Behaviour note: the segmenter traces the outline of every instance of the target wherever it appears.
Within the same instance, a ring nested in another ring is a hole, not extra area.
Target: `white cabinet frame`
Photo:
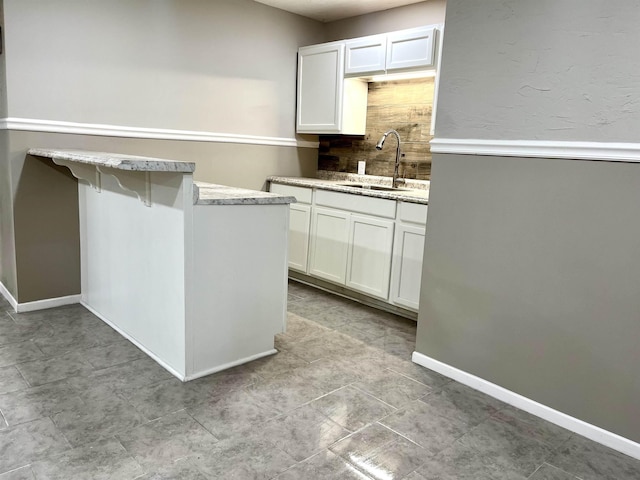
[[[392,267],[390,299],[393,303],[418,312],[421,283],[422,268],[425,234],[425,227],[398,223],[396,227]]]
[[[436,31],[435,27],[422,28],[391,33],[387,35],[386,68],[387,72],[422,67],[429,67],[434,65],[435,57],[435,39]]]
[[[349,213],[333,209],[314,207],[312,211],[311,242],[309,274],[341,285],[345,285],[349,234]]]
[[[394,221],[372,217],[352,214],[349,223],[349,248],[347,262],[347,274],[346,283],[347,287],[384,300],[388,300],[390,275],[392,256],[394,225]]]
[[[370,74],[379,74],[385,72],[387,41],[386,35],[377,35],[345,41],[345,75]]]
[[[311,214],[311,206],[303,204],[290,204],[289,240],[288,261],[288,267],[306,274],[308,271],[308,261]]]

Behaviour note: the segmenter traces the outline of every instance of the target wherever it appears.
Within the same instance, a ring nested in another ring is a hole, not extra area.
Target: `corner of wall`
[[[17,282],[15,248],[14,224],[13,211],[13,200],[11,176],[11,167],[9,159],[9,135],[7,130],[0,130],[0,282],[12,297],[17,298],[18,293],[17,288]]]

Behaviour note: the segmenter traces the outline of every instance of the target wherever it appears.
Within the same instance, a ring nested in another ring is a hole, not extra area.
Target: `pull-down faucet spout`
[[[403,155],[401,151],[401,140],[397,130],[391,129],[385,132],[379,141],[376,145],[376,149],[382,150],[385,141],[387,136],[390,134],[394,134],[397,140],[396,156],[395,161],[394,172],[392,182],[392,188],[398,188],[398,183],[405,181],[398,178],[399,174],[399,169],[400,159]]]

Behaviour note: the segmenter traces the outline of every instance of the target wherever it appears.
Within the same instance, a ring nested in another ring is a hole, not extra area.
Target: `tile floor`
[[[258,479],[299,480],[330,479],[515,479],[547,480],[640,479],[640,462],[594,443],[470,389],[410,362],[415,340],[415,323],[298,284],[290,283],[288,332],[275,338],[279,354],[183,385],[79,305],[17,315],[0,299],[0,480],[51,479],[155,479]]]

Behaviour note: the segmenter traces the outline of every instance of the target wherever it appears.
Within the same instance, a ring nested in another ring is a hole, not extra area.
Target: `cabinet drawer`
[[[270,186],[270,192],[290,196],[294,196],[299,203],[305,203],[310,204],[312,200],[312,189],[309,188],[273,183]]]
[[[410,203],[406,202],[399,202],[398,209],[399,209],[398,216],[399,220],[403,222],[416,223],[416,224],[425,225],[427,217],[428,206],[423,204]]]
[[[323,190],[316,190],[315,199],[315,204],[354,212],[367,214],[385,218],[395,218],[396,212],[396,201],[385,199],[344,193],[334,192]]]

